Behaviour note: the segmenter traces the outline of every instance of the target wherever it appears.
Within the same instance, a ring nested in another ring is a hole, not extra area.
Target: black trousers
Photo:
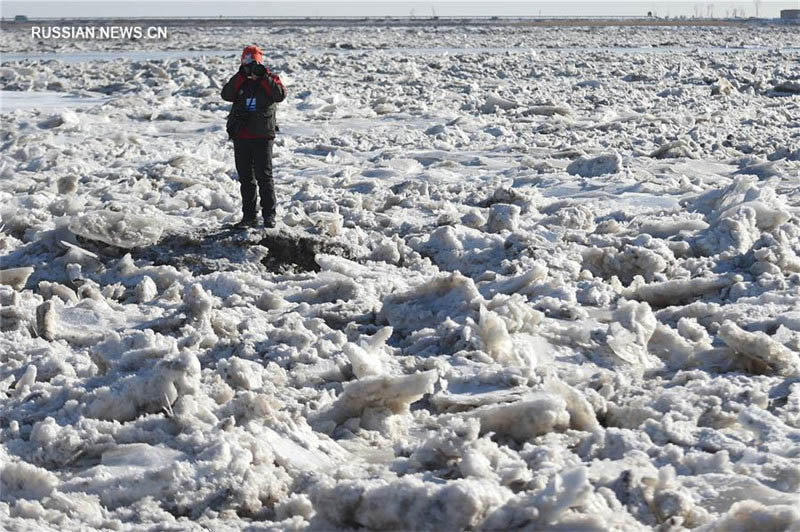
[[[234,139],[234,151],[235,163],[239,178],[242,201],[243,217],[249,219],[256,218],[257,209],[256,198],[256,186],[258,186],[262,214],[265,219],[270,216],[274,216],[276,211],[276,197],[274,192],[272,159],[273,139],[259,138],[261,139]]]

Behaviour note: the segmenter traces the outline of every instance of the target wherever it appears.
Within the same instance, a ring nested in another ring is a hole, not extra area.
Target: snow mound
[[[566,169],[569,174],[584,177],[595,177],[603,175],[620,173],[622,166],[622,160],[618,153],[610,153],[596,156],[582,156],[577,159],[568,165]]]
[[[745,500],[734,503],[729,510],[713,523],[697,528],[698,532],[748,532],[756,530],[780,530],[786,532],[800,532],[800,511],[796,506],[780,505],[772,505],[768,506],[752,500]]]
[[[0,467],[0,484],[3,498],[12,497],[27,499],[41,499],[50,495],[59,483],[58,478],[52,473],[46,470],[24,462],[7,462]]]
[[[553,476],[545,488],[531,494],[527,493],[509,500],[507,504],[497,510],[484,522],[483,530],[506,530],[517,529],[528,530],[599,531],[608,529],[610,519],[606,516],[601,517],[574,513],[569,509],[585,506],[594,506],[590,501],[593,491],[585,467],[575,467]]]
[[[657,159],[680,158],[680,157],[691,158],[696,158],[691,149],[688,143],[682,140],[674,140],[666,143],[650,153],[649,157]]]
[[[749,208],[754,214],[757,228],[761,230],[772,230],[789,220],[791,216],[784,198],[778,196],[774,188],[764,183],[760,183],[758,177],[741,175],[736,177],[729,185],[721,189],[713,190],[699,197],[692,206],[692,210],[705,214],[710,221],[714,222],[728,218],[733,218],[743,210]]]
[[[693,246],[701,253],[708,256],[725,252],[742,254],[750,250],[763,233],[772,233],[792,218],[784,199],[779,197],[773,188],[759,181],[757,177],[740,175],[734,178],[733,182],[725,188],[711,191],[702,195],[694,202],[693,209],[706,215],[711,227],[699,233],[693,242]]]
[[[373,530],[412,530],[427,531],[472,529],[480,524],[492,510],[504,503],[511,495],[510,489],[502,488],[488,489],[479,481],[468,479],[460,479],[442,483],[427,482],[416,478],[405,478],[393,481],[347,481],[336,483],[322,483],[314,488],[311,497],[318,515],[320,529],[330,528],[329,522],[336,527],[350,527],[354,525]]]
[[[200,377],[200,364],[196,356],[187,351],[179,355],[161,360],[153,369],[144,370],[120,379],[112,386],[101,387],[93,393],[93,399],[86,405],[86,414],[91,417],[108,420],[129,421],[145,413],[161,412],[170,408],[180,395],[194,393]]]
[[[472,279],[456,273],[435,278],[406,291],[389,295],[383,301],[380,316],[391,325],[396,333],[407,334],[425,328],[436,328],[440,323],[449,318],[462,322],[468,317],[478,318],[479,303],[482,299]]]
[[[456,460],[458,468],[464,478],[490,479],[504,486],[513,488],[521,486],[530,481],[532,475],[524,461],[507,447],[498,445],[489,436],[479,437],[480,422],[476,419],[454,417],[445,419],[440,432],[431,436],[417,447],[410,456],[408,462],[410,470],[414,472],[429,471],[446,472]]]
[[[500,235],[491,234],[465,226],[447,226],[438,227],[426,237],[416,237],[409,240],[409,244],[414,250],[431,258],[441,270],[459,272],[465,275],[479,275],[489,269],[497,266],[505,257],[504,238]],[[495,215],[496,219],[493,226],[499,230],[515,226],[519,218],[519,208],[512,205],[504,205],[507,209],[499,208],[498,213],[505,213]],[[512,206],[516,211],[511,210]]]

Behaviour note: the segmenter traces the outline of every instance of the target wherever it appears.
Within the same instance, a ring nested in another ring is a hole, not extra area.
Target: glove
[[[245,78],[249,76],[251,71],[251,67],[247,64],[242,64],[239,69],[238,72],[241,76],[245,77]]]

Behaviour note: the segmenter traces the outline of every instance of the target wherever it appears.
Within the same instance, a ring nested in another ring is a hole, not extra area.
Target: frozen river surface
[[[45,42],[28,58],[29,35],[3,29],[0,74],[0,220],[0,528],[10,530],[662,530],[800,530],[800,55],[797,31],[788,26],[713,28],[287,28],[254,30],[253,38],[288,87],[274,155],[279,227],[236,234],[221,227],[240,218],[239,192],[219,89],[235,71],[241,34],[225,27],[190,32],[194,51],[180,50],[180,34],[163,43]]]

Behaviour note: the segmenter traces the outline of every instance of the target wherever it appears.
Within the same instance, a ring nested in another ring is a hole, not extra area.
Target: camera
[[[263,76],[266,72],[266,68],[264,65],[254,62],[242,65],[242,71],[245,76],[255,75],[257,77]]]
[[[254,63],[251,68],[252,74],[256,76],[257,77],[262,77],[266,72],[266,67],[263,65],[258,63]]]

